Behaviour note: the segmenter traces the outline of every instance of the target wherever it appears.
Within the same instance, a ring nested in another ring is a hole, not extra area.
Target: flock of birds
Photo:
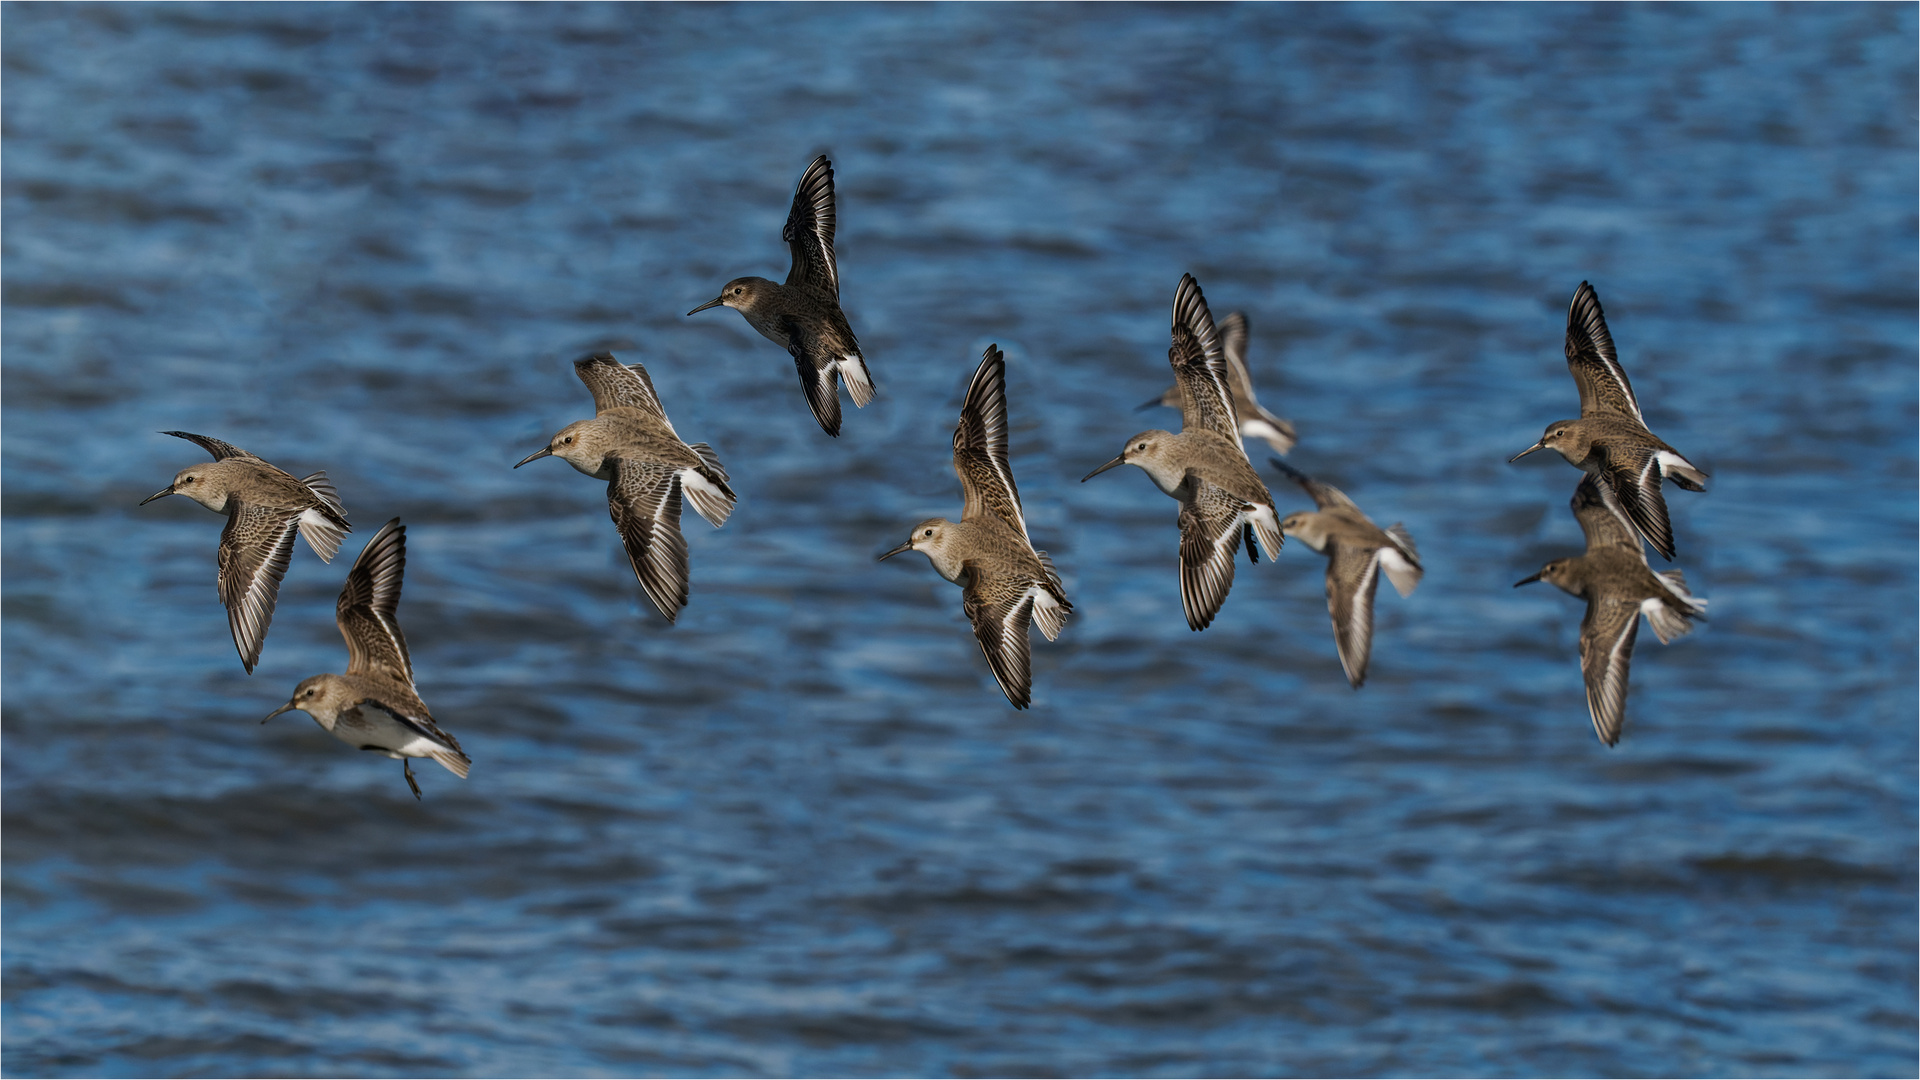
[[[1208,627],[1229,594],[1241,543],[1256,566],[1263,548],[1272,562],[1288,535],[1327,557],[1326,592],[1338,657],[1353,688],[1365,681],[1371,646],[1374,595],[1382,572],[1403,597],[1412,593],[1424,572],[1413,540],[1400,524],[1381,530],[1347,495],[1273,458],[1271,464],[1302,487],[1318,509],[1281,516],[1241,442],[1252,436],[1285,455],[1297,441],[1293,425],[1258,405],[1247,365],[1248,320],[1236,311],[1216,326],[1197,280],[1184,274],[1174,295],[1169,359],[1176,383],[1141,409],[1162,405],[1181,409],[1181,431],[1143,430],[1082,482],[1125,463],[1137,466],[1180,505],[1180,589],[1186,621],[1196,631]],[[1565,355],[1581,395],[1581,419],[1554,422],[1528,450],[1553,449],[1585,472],[1571,504],[1588,541],[1584,555],[1554,561],[1518,585],[1542,579],[1588,601],[1579,646],[1590,708],[1598,737],[1613,746],[1621,731],[1630,655],[1642,613],[1663,643],[1688,631],[1707,603],[1690,595],[1679,571],[1652,572],[1641,538],[1670,560],[1675,550],[1661,480],[1699,492],[1707,476],[1647,429],[1590,284],[1582,283],[1570,306]],[[916,550],[962,592],[962,605],[994,677],[1015,709],[1031,703],[1030,624],[1055,641],[1073,609],[1053,562],[1030,540],[1009,456],[1005,356],[991,344],[971,377],[953,439],[954,467],[965,493],[960,519],[929,518],[880,559]],[[688,549],[679,525],[684,501],[717,529],[737,504],[726,469],[706,442],[686,443],[675,430],[644,367],[597,352],[573,365],[594,399],[595,416],[568,425],[514,468],[551,455],[606,483],[610,513],[644,594],[670,623],[689,600]],[[262,722],[298,709],[347,744],[398,759],[415,798],[421,794],[409,760],[428,757],[464,779],[471,763],[455,737],[437,724],[417,691],[397,611],[405,565],[405,528],[396,517],[380,528],[353,564],[335,609],[349,657],[346,673],[313,675]],[[141,503],[179,493],[228,518],[218,550],[218,589],[243,666],[254,671],[298,534],[326,562],[351,530],[337,492],[323,471],[299,479],[246,450],[207,436],[169,431],[208,450],[213,462],[181,470],[170,485]],[[858,407],[872,402],[874,381],[838,299],[833,169],[822,154],[802,174],[783,233],[793,261],[785,283],[747,276],[726,283],[719,296],[687,314],[726,305],[791,353],[812,415],[829,436],[839,435],[841,381]]]

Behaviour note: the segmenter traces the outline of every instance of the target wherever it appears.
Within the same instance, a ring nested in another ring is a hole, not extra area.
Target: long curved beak
[[[1080,481],[1083,483],[1098,475],[1115,467],[1126,463],[1124,453],[1089,473]]]
[[[1543,442],[1536,442],[1536,443],[1509,459],[1509,464],[1529,454],[1543,448]]]
[[[175,494],[173,486],[169,485],[168,487],[142,500],[139,505],[144,505],[160,498]]]
[[[516,469],[530,462],[544,457],[551,456],[553,452],[550,445],[541,449],[528,456],[515,464],[514,468]]]
[[[884,561],[894,556],[910,550],[912,550],[912,541],[910,540],[877,557],[876,561]]]
[[[1542,571],[1516,582],[1513,587],[1517,588],[1521,586],[1541,580],[1543,571]]]
[[[724,301],[724,297],[716,297],[716,298],[693,309],[686,314],[691,315],[710,308],[721,305]]]
[[[282,714],[298,708],[291,700],[288,704],[284,705],[267,715],[260,723],[263,725],[272,719]]]

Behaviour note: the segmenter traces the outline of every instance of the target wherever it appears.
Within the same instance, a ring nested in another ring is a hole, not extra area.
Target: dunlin
[[[406,781],[417,799],[422,795],[408,758],[431,758],[464,780],[472,763],[453,736],[439,728],[416,690],[406,642],[396,617],[405,563],[405,529],[395,517],[374,535],[352,567],[336,605],[336,620],[348,648],[349,662],[345,675],[320,674],[300,681],[289,702],[268,715],[262,723],[288,711],[303,710],[325,730],[346,744],[401,760]]]
[[[559,457],[586,475],[609,481],[608,506],[639,582],[656,608],[672,623],[688,600],[689,577],[687,548],[680,527],[683,494],[697,512],[717,528],[725,524],[736,502],[727,474],[714,451],[705,443],[686,444],[677,436],[642,365],[624,366],[608,353],[598,353],[574,362],[576,373],[592,393],[597,417],[567,425],[544,447],[516,463],[515,468],[547,456]]]
[[[1228,387],[1240,436],[1262,439],[1277,453],[1287,454],[1298,441],[1293,424],[1260,406],[1254,391],[1247,361],[1249,325],[1245,314],[1237,311],[1228,314],[1217,326],[1227,367]],[[1142,405],[1140,411],[1157,406],[1181,408],[1181,385],[1177,382],[1155,399]]]
[[[911,549],[925,553],[940,576],[963,587],[963,609],[972,623],[977,641],[1004,693],[1016,709],[1027,708],[1031,695],[1029,622],[1036,622],[1049,642],[1057,638],[1072,610],[1061,581],[1047,554],[1031,546],[1008,454],[1004,356],[996,345],[989,345],[969,384],[953,440],[953,464],[965,490],[961,521],[933,518],[916,525],[906,542],[880,556],[881,561]]]
[[[216,439],[177,430],[162,433],[189,440],[211,453],[213,463],[181,470],[168,487],[143,500],[141,505],[169,495],[181,494],[215,512],[229,515],[218,549],[217,593],[226,608],[233,639],[248,674],[257,664],[275,607],[278,588],[290,561],[296,531],[323,561],[331,561],[344,534],[351,531],[337,492],[323,471],[299,479],[248,452]]]
[[[1647,429],[1627,376],[1617,357],[1598,297],[1591,285],[1583,280],[1570,304],[1565,345],[1566,360],[1581,395],[1581,419],[1552,422],[1538,442],[1513,457],[1510,462],[1543,448],[1556,450],[1569,462],[1601,480],[1603,496],[1610,497],[1631,523],[1667,560],[1674,558],[1675,546],[1661,483],[1663,476],[1689,491],[1703,491],[1708,476]]]
[[[1681,571],[1652,572],[1637,539],[1629,535],[1593,476],[1583,477],[1570,505],[1588,537],[1588,550],[1580,556],[1555,560],[1514,586],[1544,580],[1588,602],[1580,637],[1580,656],[1587,698],[1596,734],[1608,747],[1616,744],[1622,731],[1629,667],[1640,615],[1644,615],[1663,645],[1690,631],[1692,618],[1704,618],[1708,600],[1690,595]]]
[[[1235,557],[1244,532],[1251,558],[1259,561],[1254,539],[1275,560],[1283,541],[1272,498],[1242,448],[1228,391],[1222,350],[1201,289],[1190,274],[1183,275],[1174,299],[1170,361],[1182,392],[1182,432],[1151,430],[1134,435],[1120,455],[1086,475],[1082,482],[1124,463],[1141,467],[1162,491],[1179,501],[1181,592],[1186,619],[1194,631],[1208,627],[1232,587]]]
[[[816,420],[830,437],[840,434],[841,410],[837,394],[838,379],[844,377],[855,406],[864,407],[873,397],[872,381],[858,343],[839,304],[839,288],[834,243],[836,216],[832,165],[824,154],[812,160],[797,186],[783,236],[791,249],[792,267],[784,284],[752,276],[729,280],[718,297],[689,311],[688,315],[720,305],[737,309],[754,329],[791,352],[797,367],[800,381]]]
[[[1373,607],[1380,571],[1384,572],[1402,597],[1411,596],[1424,572],[1411,537],[1399,522],[1382,531],[1338,488],[1314,480],[1275,458],[1271,463],[1298,483],[1314,499],[1319,511],[1290,513],[1281,523],[1283,534],[1300,539],[1315,551],[1327,555],[1326,594],[1339,658],[1352,687],[1358,689],[1366,678],[1373,629]]]

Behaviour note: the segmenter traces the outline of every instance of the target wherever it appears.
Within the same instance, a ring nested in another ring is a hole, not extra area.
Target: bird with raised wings
[[[231,635],[248,674],[258,662],[275,607],[278,588],[290,563],[296,532],[324,562],[330,562],[344,534],[351,531],[336,489],[323,471],[297,478],[245,450],[217,439],[180,431],[162,433],[191,441],[211,453],[212,463],[182,469],[168,487],[142,500],[141,505],[178,493],[217,513],[229,515],[217,553],[217,592],[227,611]]]
[[[406,640],[396,619],[405,565],[405,527],[394,517],[372,537],[353,566],[336,604],[336,620],[347,647],[350,660],[345,674],[320,674],[300,681],[288,703],[266,716],[262,723],[291,710],[304,711],[327,732],[351,746],[401,760],[408,785],[418,800],[422,793],[410,766],[410,758],[431,758],[464,780],[472,763],[453,736],[439,727],[416,690]]]
[[[686,444],[672,427],[643,365],[623,365],[609,353],[597,353],[575,362],[574,369],[593,397],[597,416],[567,425],[542,448],[516,463],[514,469],[546,456],[559,457],[580,472],[608,482],[608,507],[639,583],[657,610],[671,623],[689,600],[688,549],[680,527],[683,498],[716,529],[724,525],[737,502],[726,471],[714,451],[705,443]]]
[[[1398,522],[1383,531],[1339,489],[1313,479],[1275,458],[1270,462],[1300,485],[1315,502],[1318,512],[1294,512],[1280,522],[1284,534],[1301,540],[1314,550],[1327,556],[1326,593],[1337,651],[1351,686],[1358,690],[1366,678],[1372,644],[1374,599],[1382,570],[1402,597],[1410,596],[1422,578],[1423,568],[1410,534]]]
[[[689,311],[688,316],[719,305],[737,309],[755,330],[788,350],[795,362],[801,384],[815,419],[827,434],[838,437],[842,421],[837,385],[842,377],[856,406],[865,407],[874,397],[873,383],[858,342],[840,306],[839,282],[834,244],[836,205],[833,168],[826,155],[820,155],[811,162],[797,185],[782,238],[791,248],[791,268],[784,284],[754,276],[737,278],[725,284],[719,296]]]
[[[1169,360],[1182,392],[1182,432],[1149,430],[1131,437],[1121,454],[1089,473],[1082,482],[1125,463],[1142,468],[1162,491],[1179,502],[1181,596],[1186,619],[1193,630],[1204,630],[1217,614],[1233,583],[1235,557],[1244,534],[1250,556],[1257,564],[1260,546],[1275,560],[1283,540],[1272,496],[1253,468],[1242,447],[1229,392],[1224,357],[1211,316],[1197,282],[1190,274],[1182,276],[1174,301]]]
[[[1008,453],[1005,359],[998,347],[989,344],[969,384],[953,439],[953,464],[965,490],[961,521],[933,518],[915,525],[907,541],[878,557],[883,560],[910,550],[923,552],[941,577],[962,587],[963,606],[980,647],[1006,697],[1017,710],[1031,703],[1030,623],[1037,623],[1048,641],[1056,640],[1073,608],[1048,554],[1032,547]]]
[[[1581,628],[1579,648],[1587,699],[1596,735],[1608,747],[1616,744],[1622,733],[1630,663],[1640,616],[1644,616],[1663,645],[1691,631],[1693,618],[1704,619],[1708,600],[1691,595],[1681,571],[1652,572],[1636,530],[1606,496],[1596,476],[1584,476],[1569,504],[1588,541],[1584,555],[1553,560],[1514,587],[1542,580],[1588,602]]]
[[[1297,434],[1291,422],[1276,415],[1260,405],[1254,390],[1247,358],[1250,325],[1245,313],[1234,311],[1220,321],[1217,327],[1227,368],[1229,393],[1236,419],[1237,430],[1242,438],[1257,438],[1267,443],[1277,454],[1288,454],[1297,443]],[[1180,408],[1182,404],[1182,386],[1177,382],[1135,411],[1142,411],[1158,406]]]
[[[1614,503],[1632,525],[1666,560],[1675,557],[1675,544],[1661,482],[1663,477],[1690,491],[1701,492],[1709,476],[1648,430],[1624,368],[1620,363],[1595,289],[1583,280],[1570,303],[1564,353],[1581,398],[1581,418],[1552,422],[1538,442],[1513,457],[1512,462],[1542,448],[1556,450],[1570,463],[1597,478],[1601,495]]]

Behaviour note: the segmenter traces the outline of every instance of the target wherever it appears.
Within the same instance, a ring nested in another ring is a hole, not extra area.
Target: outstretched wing
[[[352,567],[336,605],[336,619],[349,651],[348,674],[383,673],[412,686],[413,678],[406,642],[397,620],[397,606],[400,599],[405,563],[405,527],[394,517],[371,538]]]
[[[1287,463],[1277,458],[1269,458],[1270,464],[1294,481],[1313,499],[1320,511],[1346,509],[1364,520],[1368,520],[1355,503],[1342,492],[1331,485],[1315,480]]]
[[[1665,504],[1657,452],[1650,447],[1615,446],[1611,448],[1600,480],[1613,497],[1612,502],[1643,537],[1667,560],[1674,559],[1675,548],[1668,510]]]
[[[1181,278],[1174,301],[1169,359],[1182,393],[1183,430],[1202,429],[1214,431],[1235,446],[1240,445],[1236,418],[1226,384],[1227,373],[1224,358],[1210,313],[1196,280],[1188,273]]]
[[[576,374],[591,392],[597,414],[618,407],[637,408],[657,418],[671,430],[671,424],[644,367],[639,364],[623,365],[608,353],[602,352],[574,361]]]
[[[963,564],[969,583],[963,591],[963,608],[973,627],[976,638],[1004,694],[1016,709],[1025,709],[1030,703],[1031,674],[1029,633],[1036,585],[1030,581],[988,577],[977,562],[969,560]]]
[[[216,461],[237,458],[264,461],[255,455],[218,439],[181,431],[166,431],[161,433],[191,441],[208,451]]]
[[[834,253],[834,237],[836,225],[835,197],[832,166],[826,155],[820,155],[811,162],[797,185],[789,217],[783,230],[783,238],[790,246],[792,263],[786,286],[806,288],[838,301],[837,268]]]
[[[987,347],[969,385],[953,440],[954,468],[962,482],[965,496],[962,520],[971,520],[990,511],[1023,537],[1027,535],[1018,491],[1009,463],[1004,354],[994,345]]]
[[[1613,500],[1609,499],[1605,488],[1593,475],[1584,473],[1570,501],[1571,508],[1585,535],[1588,549],[1612,546],[1629,548],[1636,553],[1642,553],[1641,541],[1633,525]]]
[[[1629,417],[1644,426],[1644,421],[1626,373],[1618,360],[1597,294],[1590,284],[1583,280],[1570,303],[1565,345],[1565,353],[1569,369],[1579,388],[1582,417],[1608,413]]]
[[[1602,597],[1590,600],[1582,627],[1581,664],[1589,707],[1597,737],[1608,746],[1616,745],[1623,728],[1630,662],[1640,613],[1638,604],[1623,599]]]
[[[1186,482],[1192,489],[1192,499],[1183,505],[1179,518],[1180,531],[1181,591],[1183,607],[1191,629],[1198,631],[1209,626],[1231,588],[1234,575],[1234,558],[1240,542],[1240,527],[1246,507],[1245,502],[1189,472]]]
[[[298,528],[299,512],[247,504],[230,498],[228,523],[223,531],[218,554],[218,593],[227,610],[231,634],[247,671],[251,673],[259,658],[277,600],[277,591],[288,566]]]
[[[1329,560],[1326,581],[1328,604],[1338,654],[1351,686],[1358,689],[1364,682],[1370,657],[1375,594],[1377,589],[1382,549],[1368,549],[1336,544]]]
[[[689,573],[686,543],[680,529],[682,494],[677,471],[671,466],[613,458],[613,476],[608,489],[610,515],[620,533],[636,577],[654,606],[672,623],[687,602]]]

